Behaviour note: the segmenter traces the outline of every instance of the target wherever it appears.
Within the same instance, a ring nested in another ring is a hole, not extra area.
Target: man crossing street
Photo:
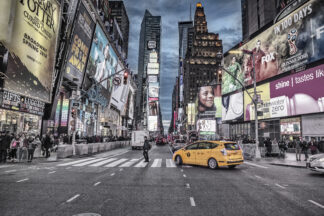
[[[150,146],[149,141],[145,135],[144,139],[145,139],[143,147],[143,155],[145,159],[145,162],[149,162],[148,150],[149,151],[151,147],[151,144]]]

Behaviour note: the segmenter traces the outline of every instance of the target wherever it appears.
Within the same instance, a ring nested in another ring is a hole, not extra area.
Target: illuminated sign
[[[159,74],[159,63],[148,63],[147,66],[147,74],[150,75],[155,75]]]

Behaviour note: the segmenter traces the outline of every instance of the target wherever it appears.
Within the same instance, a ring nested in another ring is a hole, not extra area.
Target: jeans
[[[301,149],[299,148],[300,149],[296,148],[296,160],[298,161],[299,160],[300,162],[301,158]]]
[[[18,158],[19,162],[24,159],[27,159],[27,148],[25,147],[19,147],[18,150]]]
[[[17,159],[17,149],[15,148],[10,150],[10,154],[9,155],[11,160]]]
[[[144,156],[146,162],[148,162],[149,161],[148,150],[144,150],[143,152],[143,156]]]
[[[28,161],[32,161],[33,159],[33,157],[35,149],[28,149]]]
[[[305,160],[309,159],[308,158],[308,149],[303,149],[303,152],[305,156]]]

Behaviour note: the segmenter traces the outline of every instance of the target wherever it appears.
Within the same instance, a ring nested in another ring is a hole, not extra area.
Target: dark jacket
[[[9,135],[5,135],[2,139],[0,143],[0,150],[5,150],[9,148],[10,146],[11,141],[11,137]]]
[[[52,142],[50,136],[47,135],[47,137],[46,135],[43,141],[43,144],[44,148],[48,149],[49,148],[52,146]]]
[[[143,147],[143,150],[149,150],[151,147],[148,140],[145,140]]]

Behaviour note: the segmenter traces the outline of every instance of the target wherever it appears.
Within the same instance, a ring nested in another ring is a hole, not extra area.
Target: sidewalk
[[[303,153],[301,156],[301,161],[296,161],[296,154],[294,153],[286,153],[285,158],[271,157],[262,158],[261,161],[263,161],[272,165],[283,166],[293,167],[298,168],[306,168],[306,161],[304,161],[305,157],[305,156]]]

